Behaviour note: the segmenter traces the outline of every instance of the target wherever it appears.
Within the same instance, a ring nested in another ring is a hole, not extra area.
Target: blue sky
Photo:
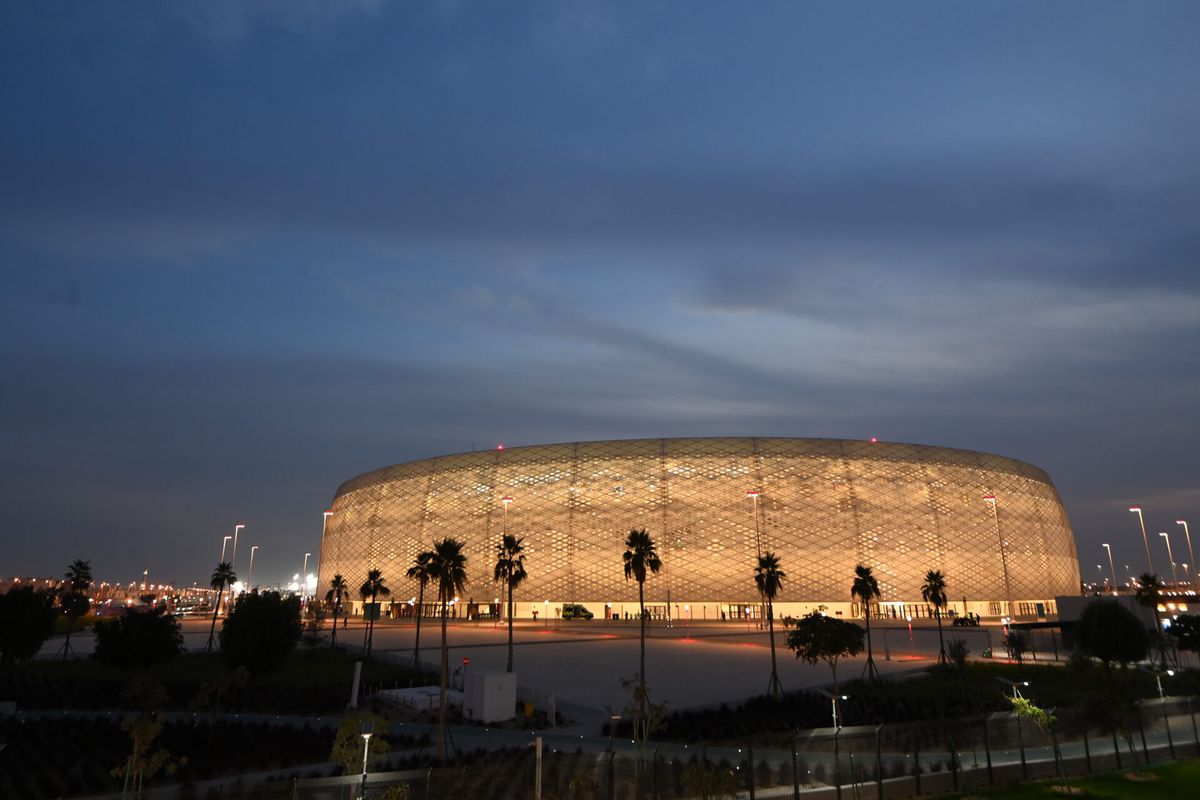
[[[1127,505],[1140,501],[1155,532],[1200,512],[1200,226],[1200,10],[1193,3],[960,3],[252,2],[8,3],[0,11],[0,435],[0,490],[10,534],[0,572],[49,574],[84,556],[104,579],[130,580],[144,569],[181,582],[204,578],[233,522],[246,521],[264,579],[292,573],[319,541],[320,512],[344,478],[391,462],[505,444],[666,435],[875,436],[1003,453],[1047,468],[1069,506],[1087,576],[1107,540],[1133,566],[1142,543]]]

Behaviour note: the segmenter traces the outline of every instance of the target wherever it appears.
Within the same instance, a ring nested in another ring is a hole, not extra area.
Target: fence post
[[[1057,636],[1052,628],[1051,633],[1052,646],[1054,653],[1054,657],[1055,663],[1059,661],[1058,649],[1057,640]]]
[[[1085,754],[1085,761],[1087,773],[1090,774],[1093,772],[1093,767],[1090,752],[1090,747],[1086,722],[1083,727],[1083,742]]]
[[[883,800],[883,781],[881,751],[880,732],[883,726],[881,724],[877,726],[875,734],[876,766],[876,771],[877,793],[878,800]]]
[[[915,782],[915,793],[918,797],[922,794],[921,779],[920,755],[919,734],[919,729],[916,723],[913,724],[913,755],[914,761],[913,770],[913,774]]]
[[[747,778],[749,790],[749,796],[750,800],[755,800],[755,778],[754,774],[755,768],[754,762],[753,737],[751,737],[748,743],[748,763]]]
[[[989,785],[994,785],[993,767],[990,746],[988,718],[985,714],[983,721],[984,744],[986,757],[988,780]]]
[[[1189,710],[1194,734],[1194,739],[1197,749],[1197,755],[1200,755],[1200,731],[1197,730],[1197,727],[1194,702],[1195,698],[1194,696],[1189,696],[1188,701]]]
[[[1139,725],[1139,729],[1143,750],[1145,764],[1148,766],[1150,763],[1147,742],[1145,734],[1142,711],[1140,703],[1135,705]]]
[[[1114,751],[1118,770],[1123,769],[1122,759],[1121,757],[1115,723],[1112,728],[1112,736],[1114,747]]]
[[[834,757],[833,772],[835,783],[837,800],[842,800],[842,790],[840,776],[839,749],[839,740],[840,728],[836,728],[834,734]]]
[[[956,793],[960,788],[960,781],[958,760],[957,753],[953,737],[949,737],[949,741],[950,749],[949,753],[950,757],[950,766],[952,773],[953,786]]]
[[[1028,772],[1025,748],[1023,741],[1023,734],[1020,716],[1016,716],[1018,740],[1022,773],[1022,779],[1028,782]]]
[[[1176,758],[1175,750],[1169,724],[1169,717],[1167,711],[1167,704],[1164,698],[1159,700],[1162,707],[1162,714],[1168,742],[1170,758],[1173,762]]]
[[[798,768],[797,754],[798,738],[798,732],[793,734],[792,758],[793,778],[793,800],[800,800]]]

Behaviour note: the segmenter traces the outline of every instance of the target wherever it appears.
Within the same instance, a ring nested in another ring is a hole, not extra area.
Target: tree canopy
[[[1084,610],[1076,626],[1076,639],[1079,649],[1087,655],[1098,659],[1107,666],[1114,662],[1124,664],[1135,662],[1145,658],[1150,646],[1150,637],[1142,621],[1129,609],[1116,600],[1101,599],[1090,603]]]
[[[797,658],[813,665],[824,660],[831,668],[835,690],[837,685],[836,670],[837,663],[841,658],[856,656],[864,650],[865,631],[857,624],[827,616],[819,612],[813,612],[800,619],[789,633],[787,639],[787,646],[795,652]]]
[[[8,664],[29,659],[36,655],[47,638],[52,634],[58,611],[54,608],[55,595],[50,591],[35,591],[31,586],[16,586],[0,596],[0,664]]]
[[[179,621],[172,615],[166,614],[164,608],[143,612],[130,612],[119,618],[98,621],[95,627],[95,648],[93,657],[102,663],[116,667],[143,666],[170,661],[183,651],[183,640]]]
[[[237,598],[232,611],[225,621],[219,636],[221,651],[225,661],[231,667],[244,666],[256,674],[272,671],[279,667],[296,645],[301,636],[300,599],[294,595],[283,597],[277,592],[252,592],[242,594]]]

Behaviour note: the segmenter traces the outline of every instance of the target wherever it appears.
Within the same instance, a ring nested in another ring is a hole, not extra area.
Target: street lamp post
[[[252,546],[250,554],[249,571],[247,581],[247,586],[250,591],[253,591],[252,574],[255,554],[259,546]]]
[[[1177,582],[1176,564],[1174,561],[1169,538],[1169,534],[1165,532],[1160,532],[1159,534],[1165,541],[1168,553],[1168,558],[1171,566],[1172,576],[1172,581],[1173,583]]]
[[[369,749],[369,741],[373,733],[373,723],[369,722],[362,722],[361,735],[364,740],[364,749],[359,800],[365,800],[366,795],[367,769]]]
[[[1112,554],[1111,545],[1106,543],[1102,545],[1106,550],[1110,564],[1110,569],[1112,577],[1112,582],[1113,594],[1117,595],[1117,579]]]
[[[1190,539],[1190,535],[1187,521],[1183,520],[1177,520],[1175,524],[1180,525],[1184,528],[1186,540],[1188,546],[1189,560],[1195,570],[1196,566],[1196,562]]]
[[[231,567],[236,567],[236,556],[239,530],[247,526],[239,523],[235,525],[235,531],[233,537],[233,547],[231,559]]]
[[[1148,537],[1145,528],[1143,510],[1141,506],[1130,506],[1129,511],[1138,515],[1141,530],[1143,537],[1149,573],[1156,574],[1148,543]]]
[[[1011,585],[1007,564],[1007,559],[1005,545],[1002,535],[999,519],[999,511],[997,499],[994,495],[988,495],[983,497],[984,502],[988,504],[993,512],[994,521],[1000,549],[1006,594],[1008,617],[1013,617],[1013,605]]]
[[[146,592],[148,588],[148,569],[145,569],[143,573],[143,592]]]
[[[224,563],[225,559],[226,549],[228,544],[233,537],[231,535],[227,535],[223,537],[223,541],[220,562],[218,563]]]
[[[761,559],[763,554],[758,507],[758,501],[761,494],[758,490],[751,490],[747,492],[747,497],[752,500],[752,511],[754,522],[755,533],[756,555],[757,559]],[[760,592],[760,616],[758,626],[760,629],[765,624],[764,619],[766,612],[766,600],[764,592]],[[758,562],[756,559],[756,566]]]

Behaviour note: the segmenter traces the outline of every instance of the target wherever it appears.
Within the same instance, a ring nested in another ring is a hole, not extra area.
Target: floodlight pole
[[[1143,537],[1146,556],[1147,558],[1148,570],[1150,574],[1157,574],[1153,562],[1148,542],[1148,538],[1145,527],[1144,520],[1143,510],[1141,506],[1131,506],[1129,511],[1138,515],[1141,530]]]
[[[1007,563],[1006,550],[999,519],[999,511],[997,498],[993,495],[986,495],[983,499],[992,509],[996,531],[999,543],[1008,609],[1007,617],[1014,617],[1011,585]]]

